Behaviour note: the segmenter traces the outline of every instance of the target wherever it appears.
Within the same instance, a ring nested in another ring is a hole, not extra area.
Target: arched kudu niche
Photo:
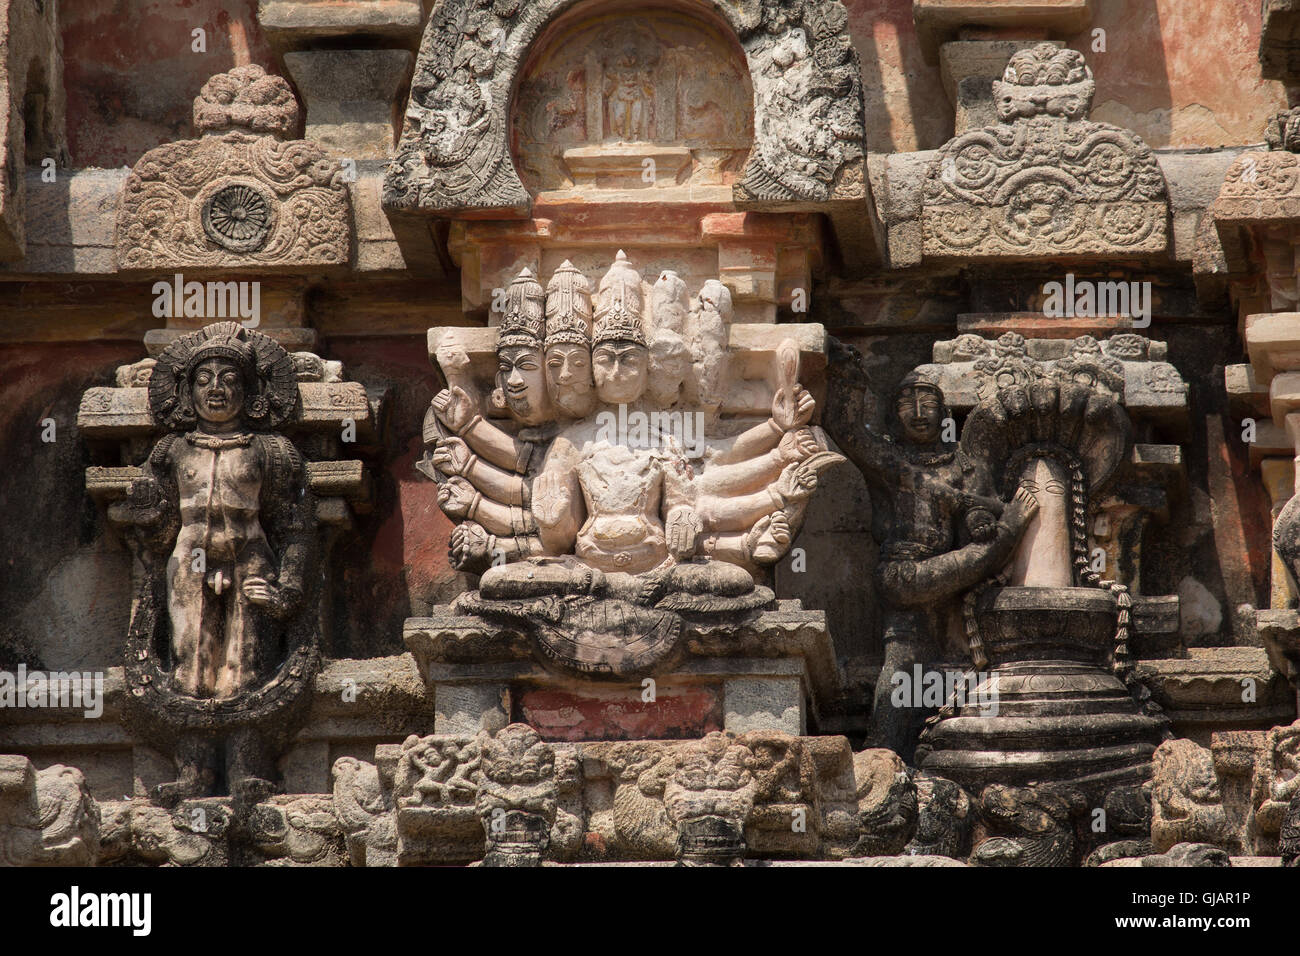
[[[431,14],[421,43],[398,149],[385,180],[383,201],[387,210],[494,216],[526,215],[532,203],[509,150],[512,96],[531,51],[536,47],[543,62],[548,48],[544,35],[553,23],[562,32],[564,13],[598,18],[599,7],[565,0],[439,0]],[[620,17],[630,32],[638,19],[651,31],[663,16],[705,18],[730,32],[743,52],[752,92],[752,147],[732,187],[732,198],[741,208],[814,211],[844,201],[858,205],[866,199],[865,142],[860,66],[847,30],[847,13],[839,0],[685,0]],[[663,135],[658,120],[625,108],[633,98],[625,90],[615,122],[622,130],[654,128],[654,136]],[[617,68],[635,74],[635,63]]]
[[[730,187],[739,181],[753,142],[753,90],[745,54],[727,24],[700,5],[628,9],[606,2],[580,5],[555,19],[539,37],[521,70],[513,97],[511,140],[515,166],[526,189],[534,195],[545,190],[589,186],[634,189],[677,185]]]

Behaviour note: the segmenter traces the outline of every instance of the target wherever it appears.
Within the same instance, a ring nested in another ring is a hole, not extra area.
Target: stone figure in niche
[[[920,708],[895,706],[892,701],[895,673],[910,674],[915,664],[928,665],[938,657],[950,610],[958,596],[999,570],[1007,562],[1039,508],[1031,491],[1019,488],[1007,503],[980,491],[955,442],[943,440],[944,423],[951,418],[941,388],[923,375],[911,373],[899,384],[888,412],[889,429],[886,435],[860,427],[856,411],[834,397],[828,415],[840,419],[841,446],[864,474],[873,493],[873,533],[881,545],[875,580],[883,607],[885,658],[876,688],[868,742],[870,746],[888,747],[910,760],[924,718]]]
[[[259,651],[266,652],[276,625],[301,607],[308,553],[302,506],[304,495],[302,459],[290,439],[262,429],[291,410],[298,394],[289,356],[269,370],[260,368],[255,344],[272,355],[277,346],[232,322],[206,328],[201,338],[165,353],[151,376],[150,395],[159,418],[179,427],[156,444],[121,509],[132,517],[137,528],[171,539],[167,586],[174,688],[187,696],[229,698],[250,686],[257,679]]]
[[[624,142],[642,142],[651,139],[652,106],[655,92],[653,72],[655,60],[637,48],[635,44],[629,43],[604,63],[604,91],[607,114],[607,133]]]
[[[791,340],[776,349],[771,418],[719,440],[703,433],[715,421],[730,377],[726,368],[730,294],[719,281],[707,281],[694,305],[680,276],[666,269],[646,294],[640,275],[621,251],[592,296],[586,278],[565,261],[544,287],[528,269],[511,282],[498,332],[495,406],[517,426],[513,433],[484,420],[470,383],[459,375],[469,358],[440,350],[438,358],[451,386],[434,398],[425,436],[434,447],[423,469],[441,483],[440,505],[458,524],[451,537],[451,558],[458,567],[481,574],[480,587],[456,602],[461,612],[502,617],[544,630],[555,654],[581,669],[626,671],[660,664],[680,629],[680,612],[750,612],[771,602],[771,591],[756,584],[753,573],[783,556],[800,525],[819,470],[841,459],[828,451],[818,431],[808,426],[816,404],[799,382],[799,352]],[[625,641],[639,648],[629,655],[619,648]]]
[[[195,713],[217,710],[196,704],[204,699],[223,704],[221,711],[234,714],[284,665],[286,648],[302,644],[303,610],[315,563],[313,502],[306,489],[303,459],[292,440],[276,432],[294,413],[299,397],[293,360],[272,338],[227,321],[182,337],[161,353],[148,381],[152,417],[169,432],[154,446],[126,499],[110,507],[110,519],[122,526],[147,572],[161,579],[166,612],[155,616],[157,633],[132,636],[143,641],[137,655],[146,662],[161,643],[166,647],[158,662],[166,681],[164,708],[191,700]],[[187,794],[212,786],[211,746],[191,741],[182,745],[180,790]],[[271,768],[256,765],[261,748],[237,744],[232,750],[232,777],[270,778]],[[190,730],[210,729],[199,716]]]
[[[759,426],[732,447],[737,460],[696,479],[682,450],[670,440],[653,449],[607,441],[582,422],[564,431],[553,442],[533,487],[533,514],[546,554],[577,556],[581,567],[566,561],[520,571],[505,565],[488,571],[481,582],[483,596],[505,599],[548,593],[586,592],[593,587],[628,588],[627,594],[639,603],[659,590],[680,590],[736,596],[753,590],[753,578],[742,565],[761,555],[776,512],[804,501],[815,486],[815,472],[767,455],[787,432],[805,424],[813,411],[804,391],[796,386],[790,392],[803,406],[778,410],[788,428]],[[592,359],[596,396],[607,405],[637,406],[646,391],[649,368],[649,345],[642,325],[640,277],[621,254],[598,289]],[[715,557],[728,556],[736,563],[690,562],[701,544]],[[657,571],[653,581],[625,579]],[[726,492],[756,485],[754,492],[736,495]],[[786,442],[794,455],[802,454],[795,441]]]

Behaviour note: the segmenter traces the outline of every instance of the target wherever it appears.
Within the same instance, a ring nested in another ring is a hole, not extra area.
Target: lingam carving
[[[959,610],[971,668],[954,689],[951,702],[928,720],[916,752],[918,766],[979,793],[988,784],[1022,785],[1067,780],[1098,801],[1117,785],[1139,784],[1150,775],[1150,757],[1165,731],[1146,690],[1134,676],[1128,644],[1131,599],[1126,588],[1094,571],[1088,539],[1089,517],[1128,452],[1131,427],[1124,405],[1126,368],[1094,339],[1082,336],[1048,362],[1030,358],[1023,338],[1009,333],[994,343],[967,335],[944,349],[961,373],[926,365],[904,378],[888,411],[891,435],[880,432],[880,414],[871,415],[867,374],[853,351],[841,346],[832,363],[833,399],[825,423],[873,486],[875,534],[883,544],[876,577],[884,611],[886,659],[877,688],[871,728],[876,740],[910,757],[923,711],[912,702],[899,706],[892,698],[896,673],[935,666]],[[977,397],[956,439],[957,425],[939,382]],[[1016,735],[1025,718],[1042,721],[1031,742]],[[1114,348],[1131,350],[1139,344],[1123,339]]]
[[[778,348],[771,418],[737,434],[706,434],[706,423],[714,421],[728,375],[726,345],[731,296],[719,281],[706,282],[693,308],[681,278],[666,270],[646,296],[640,275],[621,251],[596,288],[593,307],[585,278],[566,261],[544,288],[530,270],[523,270],[507,290],[496,345],[498,363],[492,403],[517,424],[513,435],[487,420],[459,372],[467,362],[452,351],[438,354],[449,381],[462,380],[434,398],[425,432],[432,449],[422,469],[440,483],[439,504],[459,524],[451,538],[451,556],[455,566],[482,573],[479,588],[456,599],[460,612],[527,627],[545,659],[573,671],[623,677],[662,667],[676,647],[683,615],[745,615],[772,603],[772,591],[755,583],[754,573],[786,553],[822,470],[839,460],[810,423],[816,404],[798,381],[799,353],[792,341]]]
[[[346,264],[350,257],[352,231],[349,196],[342,166],[315,143],[287,138],[298,123],[299,108],[287,81],[248,64],[210,78],[194,101],[194,124],[201,138],[163,145],[147,152],[135,165],[123,188],[118,210],[116,250],[121,269],[142,271],[170,268],[227,268],[244,265],[298,269]]]
[[[869,742],[910,758],[921,723],[921,710],[893,706],[894,675],[938,659],[948,603],[1002,568],[1038,511],[1038,502],[1028,489],[1018,490],[1007,503],[983,491],[975,479],[973,464],[961,456],[955,441],[945,441],[943,433],[953,420],[941,388],[930,378],[912,372],[897,386],[888,414],[888,431],[883,434],[853,426],[857,412],[838,399],[832,410],[843,447],[867,479],[874,492],[873,526],[882,546],[875,579],[883,605],[885,658],[876,687]]]
[[[1150,774],[1150,757],[1164,730],[1144,689],[1134,678],[1128,644],[1131,600],[1125,587],[1102,578],[1091,566],[1087,535],[1090,508],[1127,454],[1131,426],[1123,406],[1124,380],[1117,361],[1081,342],[1076,349],[1049,367],[1024,360],[1009,350],[990,364],[976,363],[976,375],[990,377],[979,391],[985,396],[966,419],[959,442],[977,487],[991,489],[1004,503],[1029,493],[1037,504],[1006,567],[990,582],[966,595],[965,612],[970,654],[977,671],[991,663],[998,713],[969,728],[952,717],[973,711],[970,707],[945,708],[926,733],[934,748],[921,765],[960,782],[994,782],[993,767],[1004,764],[1003,748],[1022,751],[1025,746],[1007,737],[1019,718],[1039,713],[1038,697],[1046,675],[1057,682],[1056,700],[1044,714],[1055,730],[1044,729],[1041,757],[1019,752],[1026,776],[1000,773],[1001,782],[1067,780],[1097,798],[1117,785],[1139,783]],[[1069,769],[1060,765],[1062,749],[1073,751]]]
[[[1045,43],[1015,53],[993,90],[999,124],[966,132],[945,144],[927,172],[923,207],[924,255],[940,257],[1036,256],[1066,253],[1085,254],[1162,252],[1166,244],[1167,193],[1164,178],[1150,148],[1128,130],[1087,120],[1096,87],[1090,70],[1079,52]]]

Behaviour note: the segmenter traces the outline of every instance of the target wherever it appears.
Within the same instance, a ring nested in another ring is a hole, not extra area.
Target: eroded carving
[[[26,756],[0,755],[0,866],[92,866],[100,856],[100,810],[88,791],[83,774],[78,769],[58,764],[37,771]]]
[[[820,471],[841,460],[809,424],[816,404],[799,383],[799,354],[792,341],[777,350],[771,418],[740,433],[707,434],[728,381],[727,334],[731,296],[719,281],[706,282],[694,306],[677,274],[665,271],[646,295],[640,275],[621,251],[589,301],[586,280],[566,261],[544,288],[527,268],[507,288],[496,341],[497,371],[492,405],[514,420],[513,434],[486,419],[462,371],[468,360],[451,350],[437,353],[449,382],[463,381],[435,397],[424,431],[433,451],[421,467],[440,484],[439,504],[459,525],[450,539],[453,564],[482,574],[479,587],[456,600],[457,610],[528,630],[543,661],[573,672],[622,678],[665,668],[678,649],[684,614],[703,620],[746,620],[773,600],[770,590],[755,583],[754,573],[782,557],[799,527]]]
[[[122,191],[117,218],[116,252],[120,268],[127,271],[179,268],[225,268],[242,267],[306,269],[345,265],[350,259],[352,228],[349,196],[340,164],[313,142],[285,139],[298,122],[298,107],[287,82],[253,63],[210,78],[194,103],[194,124],[202,138],[168,144],[149,151],[136,163]]]
[[[1075,842],[1072,817],[1083,808],[1083,796],[1070,788],[1030,787],[1014,787],[995,784],[985,788],[979,800],[980,815],[992,834],[975,846],[971,858],[973,865],[996,867],[1056,867],[1073,865]]]
[[[487,850],[482,865],[496,867],[524,867],[540,865],[543,853],[548,849],[557,811],[556,758],[554,750],[532,728],[522,724],[510,724],[493,737],[481,735],[481,778],[475,806],[487,838]]]
[[[1150,842],[1155,853],[1163,853],[1178,843],[1207,843],[1222,845],[1229,835],[1221,788],[1215,771],[1212,752],[1187,739],[1174,739],[1163,742],[1153,757],[1154,773],[1152,784],[1153,817]]]
[[[675,755],[675,769],[664,786],[664,803],[669,821],[677,828],[677,861],[682,866],[736,866],[742,863],[746,849],[744,829],[753,807],[757,784],[753,775],[753,752],[730,734],[714,731],[701,740],[682,745]]]
[[[1081,53],[1045,43],[1013,54],[1000,81],[993,82],[999,124],[965,132],[947,143],[927,172],[923,215],[924,255],[938,257],[1018,257],[1063,254],[1134,254],[1164,251],[1166,240],[1167,195],[1164,177],[1149,147],[1129,131],[1087,119],[1096,85]]]
[[[420,49],[398,153],[385,180],[384,203],[387,208],[450,211],[461,209],[526,209],[530,201],[507,149],[510,101],[522,61],[545,26],[572,4],[572,0],[553,0],[525,5],[487,0],[443,0],[431,15]],[[737,202],[756,204],[805,203],[866,196],[862,168],[865,138],[859,64],[847,31],[847,14],[841,3],[776,1],[743,8],[717,3],[714,8],[735,33],[745,51],[754,92],[754,146],[734,192]],[[584,137],[600,142],[605,132],[587,129],[589,114],[619,139],[648,139],[658,99],[646,77],[654,55],[645,43],[633,43],[634,29],[621,30],[621,42],[601,60],[601,80],[595,83],[596,63],[567,71],[565,98],[545,112],[546,125],[577,126],[579,105],[567,99],[599,97],[601,110],[583,110]]]

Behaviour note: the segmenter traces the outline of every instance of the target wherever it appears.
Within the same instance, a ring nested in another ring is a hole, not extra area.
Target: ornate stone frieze
[[[993,83],[999,123],[969,131],[946,143],[927,171],[924,189],[923,256],[937,258],[1028,258],[1042,256],[1106,256],[1160,253],[1165,250],[1168,212],[1166,183],[1152,152],[1136,135],[1114,126],[1089,120],[1095,86],[1091,71],[1079,52],[1043,43],[1013,55],[1001,80]]]
[[[164,145],[147,152],[134,166],[119,200],[116,243],[119,268],[130,273],[165,269],[295,271],[348,265],[353,233],[349,195],[341,164],[312,142],[287,138],[298,125],[298,105],[287,82],[252,64],[210,78],[194,102],[194,124],[201,138]]]
[[[391,210],[413,210],[449,214],[474,210],[522,213],[531,202],[514,166],[509,145],[511,95],[522,64],[542,30],[573,5],[573,0],[521,3],[517,0],[442,0],[430,15],[416,65],[402,136],[384,187],[384,205]],[[846,9],[836,0],[780,0],[737,6],[711,0],[699,9],[727,22],[745,52],[754,93],[754,144],[733,196],[738,203],[779,208],[866,197],[864,124],[859,63],[848,33]],[[624,85],[610,88],[614,103],[610,123],[618,135],[635,140],[648,137],[648,118],[635,76],[636,62],[615,65],[630,77]]]

